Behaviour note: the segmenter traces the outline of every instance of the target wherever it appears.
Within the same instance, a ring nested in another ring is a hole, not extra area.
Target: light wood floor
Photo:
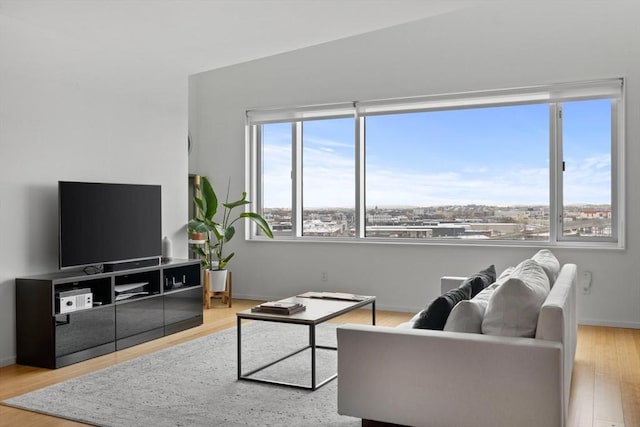
[[[570,402],[569,427],[640,427],[640,330],[584,326],[580,326]],[[235,326],[236,322],[235,312],[252,307],[258,301],[234,300],[232,309],[215,303],[213,308],[205,311],[203,326],[63,368],[52,370],[15,365],[0,368],[0,401],[106,367],[183,342]],[[82,424],[0,405],[0,426],[49,427],[59,427],[82,426]],[[377,310],[376,316],[377,324],[394,326],[409,319],[413,314]],[[335,319],[335,322],[370,323],[370,311],[358,310]]]

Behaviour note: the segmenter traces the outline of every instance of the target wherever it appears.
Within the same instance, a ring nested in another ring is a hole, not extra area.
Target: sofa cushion
[[[515,268],[514,266],[509,266],[511,267],[508,267],[500,274],[496,280],[496,282],[500,282],[504,280],[503,279],[511,275],[511,274]]]
[[[413,328],[422,329],[442,330],[453,307],[461,301],[469,299],[471,294],[471,283],[467,282],[457,288],[449,291],[433,300],[426,309],[421,311],[413,325]]]
[[[560,264],[558,260],[555,256],[550,250],[546,249],[542,249],[535,254],[531,259],[537,262],[543,269],[547,275],[551,287],[555,282],[560,270]]]
[[[480,292],[473,298],[469,300],[463,300],[455,305],[448,317],[444,327],[445,331],[476,333],[482,333],[481,327],[488,301],[498,284],[496,283],[490,285]]]
[[[493,292],[488,302],[482,324],[482,333],[492,335],[527,337],[534,337],[540,308],[548,295],[550,287],[548,276],[540,265],[535,260],[527,259],[514,268],[507,280]]]

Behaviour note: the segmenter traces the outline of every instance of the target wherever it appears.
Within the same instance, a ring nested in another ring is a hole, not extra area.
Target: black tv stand
[[[113,263],[105,263],[102,268],[104,272],[114,272],[146,267],[152,266],[156,266],[160,264],[160,258],[150,258],[139,260],[129,261]]]
[[[156,265],[114,272],[98,272],[90,275],[80,271],[60,271],[29,277],[16,279],[16,318],[17,364],[47,368],[57,368],[109,353],[203,324],[203,298],[200,260],[179,260],[175,259]],[[66,299],[63,309],[62,299],[90,293],[92,297],[92,306],[85,306],[86,299],[77,300],[77,307],[69,311]]]

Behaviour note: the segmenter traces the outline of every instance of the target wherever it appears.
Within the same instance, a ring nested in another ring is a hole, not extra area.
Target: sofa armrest
[[[565,411],[568,412],[571,380],[577,342],[576,290],[577,265],[573,264],[564,264],[548,296],[540,310],[536,332],[536,339],[554,341],[562,343],[564,354],[565,391],[564,395]]]
[[[343,325],[337,329],[338,349],[338,413],[361,418],[413,426],[456,426],[460,427],[537,426],[564,426],[562,404],[563,382],[562,347],[560,343],[526,338],[513,338],[451,332],[395,328],[363,325]]]
[[[468,277],[450,276],[442,276],[441,279],[441,294],[445,294],[447,292],[451,290],[459,287]]]

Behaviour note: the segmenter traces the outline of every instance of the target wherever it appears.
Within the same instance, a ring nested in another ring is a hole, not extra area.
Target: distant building
[[[303,224],[303,235],[307,236],[330,237],[338,237],[344,235],[346,224],[339,224],[335,222],[325,222],[318,220],[306,220]]]
[[[432,229],[427,227],[417,227],[409,226],[396,225],[392,226],[366,226],[366,237],[380,237],[403,238],[433,238]]]
[[[367,214],[366,219],[368,224],[388,224],[392,222],[392,217],[390,214],[386,213],[376,213],[374,214]]]
[[[519,221],[526,220],[531,216],[531,212],[525,209],[511,209],[507,210],[495,210],[493,215],[497,218],[510,218]]]
[[[611,211],[605,210],[582,210],[579,214],[579,218],[582,219],[611,219]]]
[[[274,222],[270,223],[273,232],[280,232],[278,233],[286,232],[290,232],[292,229],[292,223],[290,222],[283,221],[281,222]]]

